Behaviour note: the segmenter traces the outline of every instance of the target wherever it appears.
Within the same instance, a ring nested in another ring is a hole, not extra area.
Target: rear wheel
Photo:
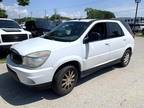
[[[64,67],[57,72],[54,77],[53,83],[52,84],[52,88],[55,93],[61,96],[62,96],[66,95],[72,91],[75,86],[77,82],[78,77],[78,73],[77,69],[73,66],[66,66]]]
[[[128,48],[128,50],[126,50],[121,60],[120,66],[121,65],[122,67],[126,67],[129,63],[131,58],[131,52]]]

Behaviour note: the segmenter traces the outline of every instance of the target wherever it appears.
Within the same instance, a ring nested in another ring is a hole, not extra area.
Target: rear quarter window
[[[122,29],[118,23],[112,22],[108,22],[107,25],[107,34],[108,38],[114,38],[124,36],[124,33]]]
[[[125,27],[132,36],[135,37],[134,33],[133,32],[128,23],[124,22],[125,21],[120,21]]]

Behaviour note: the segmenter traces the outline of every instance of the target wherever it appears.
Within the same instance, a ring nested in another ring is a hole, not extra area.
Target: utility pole
[[[54,18],[55,16],[54,21],[56,21],[57,17],[56,19],[57,11],[58,10],[54,9]]]
[[[31,10],[30,14],[31,20],[32,18],[32,14],[33,14]]]
[[[135,18],[134,19],[133,31],[135,31],[135,28],[137,20],[137,16],[139,4],[141,1],[142,0],[135,0],[136,6]]]
[[[44,11],[45,15],[44,15],[46,19],[47,15],[47,10],[46,9]]]

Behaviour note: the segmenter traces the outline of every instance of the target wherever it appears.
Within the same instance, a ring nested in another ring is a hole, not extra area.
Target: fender
[[[59,60],[58,60],[54,66],[55,71],[62,65],[68,62],[72,61],[76,61],[80,63],[81,69],[82,71],[83,67],[83,62],[81,57],[77,56],[68,56],[63,58]]]

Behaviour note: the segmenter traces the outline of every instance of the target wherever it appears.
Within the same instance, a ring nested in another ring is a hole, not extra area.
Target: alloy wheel
[[[75,80],[75,75],[76,77],[75,72],[73,69],[69,69],[64,75],[62,81],[62,88],[65,90],[71,89],[73,87]]]

